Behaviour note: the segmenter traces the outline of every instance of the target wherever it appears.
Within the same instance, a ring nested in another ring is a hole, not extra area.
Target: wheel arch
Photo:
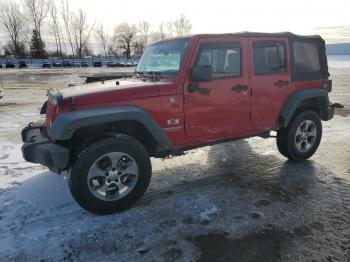
[[[113,133],[128,135],[136,139],[145,146],[149,153],[156,150],[163,151],[169,150],[171,147],[171,142],[155,120],[145,111],[141,108],[134,106],[116,106],[114,107],[108,107],[88,109],[67,112],[60,115],[58,117],[54,122],[49,132],[56,140],[69,142],[73,141],[79,143],[90,137],[96,137],[91,139],[93,139]]]
[[[280,114],[279,122],[279,126],[283,128],[287,127],[290,122],[295,114],[299,113],[304,110],[312,110],[316,112],[322,120],[329,120],[329,107],[330,101],[329,103],[328,93],[324,90],[320,88],[313,88],[311,89],[306,89],[297,91],[290,95],[284,105]]]

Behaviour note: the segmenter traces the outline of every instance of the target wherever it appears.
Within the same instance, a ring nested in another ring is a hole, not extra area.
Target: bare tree
[[[135,36],[137,32],[137,29],[135,25],[130,25],[127,23],[123,23],[118,25],[117,25],[114,30],[114,35],[115,41],[116,39],[119,44],[120,48],[124,51],[124,54],[127,59],[130,59],[131,57],[132,50],[134,46],[135,42]]]
[[[34,28],[37,32],[40,39],[42,42],[42,37],[41,30],[43,23],[48,13],[49,9],[49,3],[45,0],[22,0],[23,4],[23,6],[29,19],[31,19]]]
[[[144,20],[143,20],[141,21],[140,21],[138,26],[139,32],[140,32],[143,39],[143,42],[145,48],[148,44],[148,39],[150,27],[150,23],[148,21]]]
[[[133,47],[133,57],[138,58],[140,58],[144,52],[144,51],[146,47],[144,45],[143,41],[135,41]]]
[[[80,9],[76,12],[78,13],[73,13],[72,20],[72,26],[71,24],[72,33],[74,40],[76,50],[78,54],[79,59],[81,59],[83,55],[83,51],[86,46],[92,32],[94,28],[95,24],[89,24],[86,13]]]
[[[75,56],[74,46],[72,34],[71,25],[72,24],[71,19],[72,15],[69,6],[69,4],[68,0],[61,0],[61,15],[65,26],[66,34],[69,43],[71,48],[71,52],[73,57]]]
[[[50,0],[50,11],[51,25],[51,29],[54,35],[56,46],[56,53],[59,54],[60,57],[62,57],[62,50],[61,37],[59,20],[57,14],[57,8],[54,1],[52,0]]]
[[[121,55],[120,51],[121,51],[119,47],[116,45],[114,44],[116,43],[111,43],[113,44],[108,45],[108,49],[107,53],[112,55],[119,59],[119,58]]]
[[[22,37],[25,20],[24,16],[20,9],[19,5],[15,2],[11,1],[12,2],[6,1],[0,1],[0,22],[6,30],[9,35],[10,39],[10,48],[16,56],[24,56],[24,45],[21,39]]]
[[[163,40],[167,38],[167,34],[165,30],[165,26],[166,26],[164,22],[162,22],[159,26],[157,31],[153,33],[153,41],[155,42]]]
[[[179,19],[174,21],[174,24],[175,32],[177,36],[182,36],[187,35],[189,34],[192,27],[192,25],[190,21],[186,18],[184,14],[181,14],[180,18]]]
[[[26,44],[26,46],[30,49],[31,42],[32,32],[30,25],[27,23],[26,22],[23,28],[23,40]]]
[[[103,49],[106,58],[107,60],[107,56],[109,47],[109,37],[102,24],[101,23],[96,27],[95,32],[95,36],[96,38],[100,43]]]
[[[168,23],[167,21],[167,25],[166,23],[168,37],[173,37],[174,35],[174,22],[170,21]]]

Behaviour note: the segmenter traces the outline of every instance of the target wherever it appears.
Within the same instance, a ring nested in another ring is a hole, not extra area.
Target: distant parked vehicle
[[[134,61],[133,64],[134,67],[137,67],[138,65],[138,61]]]
[[[73,67],[80,67],[80,65],[79,61],[74,61],[73,63]]]
[[[131,62],[127,62],[126,65],[128,67],[132,67],[133,65],[133,63]]]
[[[118,68],[119,67],[126,67],[127,66],[125,62],[119,62]]]
[[[0,89],[0,99],[2,99],[3,95],[3,91],[4,90]]]
[[[107,61],[107,67],[116,67],[117,66],[115,62],[113,61]]]
[[[44,61],[42,64],[42,68],[51,68],[51,64],[47,61]]]
[[[53,62],[52,65],[52,67],[58,68],[62,67],[62,64],[59,62]]]
[[[89,67],[89,64],[85,61],[81,61],[81,67]]]
[[[63,60],[62,65],[65,69],[66,68],[72,67],[72,66],[71,62],[67,60]]]
[[[18,68],[28,68],[27,62],[23,60],[21,61],[19,61]]]
[[[102,65],[101,61],[95,61],[94,63],[93,61],[93,66],[96,67],[102,67]]]
[[[5,68],[15,68],[15,64],[13,62],[9,61],[7,61],[5,65]]]

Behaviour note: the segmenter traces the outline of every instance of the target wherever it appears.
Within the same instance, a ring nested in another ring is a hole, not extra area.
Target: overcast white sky
[[[125,21],[132,23],[136,23],[142,19],[148,20],[155,29],[160,22],[174,19],[182,13],[186,15],[191,21],[193,25],[192,33],[212,33],[246,31],[258,31],[267,32],[290,31],[301,34],[318,33],[324,33],[328,34],[337,31],[336,35],[332,35],[332,41],[350,41],[350,0],[334,0],[330,1],[314,0],[243,0],[239,1],[229,0],[201,1],[179,0],[168,1],[162,0],[135,0],[131,1],[109,0],[70,0],[71,4],[76,8],[82,8],[87,11],[90,17],[102,22],[106,26],[111,28],[116,24]],[[330,29],[327,27],[337,27]],[[342,31],[343,28],[346,32]]]
[[[161,22],[167,22],[176,19],[183,13],[193,23],[191,33],[215,33],[248,31],[273,32],[290,31],[299,34],[320,34],[326,39],[327,43],[350,42],[350,0],[334,0],[330,1],[314,0],[243,0],[239,1],[231,0],[200,1],[180,0],[167,1],[163,0],[69,0],[72,9],[82,8],[88,15],[91,20],[103,23],[111,32],[115,25],[122,22],[137,23],[144,19],[150,22],[152,31],[156,30]],[[0,32],[0,45],[4,44],[7,40],[3,28]],[[53,46],[53,41],[46,38],[47,46]],[[21,1],[19,0],[4,0],[8,1]],[[59,4],[61,0],[54,0]]]

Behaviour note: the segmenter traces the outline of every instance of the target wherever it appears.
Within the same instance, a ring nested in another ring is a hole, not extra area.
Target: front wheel
[[[307,159],[311,157],[316,151],[320,143],[322,135],[322,124],[320,119],[317,113],[311,110],[307,110],[300,113],[295,116],[291,121],[287,128],[280,129],[277,134],[277,145],[279,150],[281,154],[290,159],[296,161],[302,161]]]
[[[83,151],[75,162],[70,171],[68,183],[73,196],[80,206],[92,213],[103,214],[113,213],[121,210],[125,210],[138,200],[144,193],[149,185],[152,171],[150,160],[145,148],[137,141],[125,136],[107,138],[99,140],[88,147]]]

